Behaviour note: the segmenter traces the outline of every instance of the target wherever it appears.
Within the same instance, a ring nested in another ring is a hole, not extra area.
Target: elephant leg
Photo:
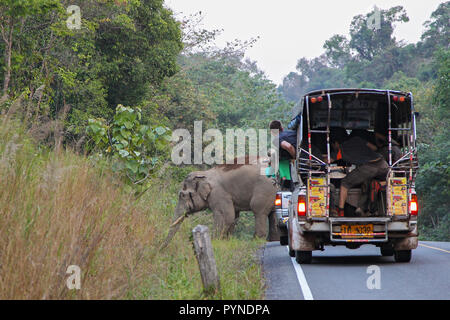
[[[235,228],[238,222],[240,214],[240,211],[235,211],[235,218],[233,222],[230,226],[228,230],[229,235],[230,234],[233,234],[235,230]]]
[[[256,237],[265,238],[267,233],[267,223],[268,217],[271,211],[273,206],[272,202],[264,204],[265,203],[261,203],[258,201],[253,201],[252,199],[251,208],[255,216],[255,234],[254,234]]]
[[[222,201],[219,205],[210,207],[213,212],[215,233],[217,237],[221,238],[230,234],[234,227],[236,214],[232,201],[231,200],[226,202]]]
[[[213,211],[213,218],[214,222],[213,227],[214,225],[214,231],[213,233],[216,238],[220,238],[223,232],[223,231],[225,224],[224,218],[222,212],[217,211]]]
[[[279,241],[280,239],[280,231],[277,225],[277,223],[278,223],[276,214],[274,210],[271,210],[268,217],[269,223],[269,233],[267,239],[269,241]]]

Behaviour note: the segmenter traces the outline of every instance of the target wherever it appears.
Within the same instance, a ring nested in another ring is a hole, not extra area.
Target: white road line
[[[291,257],[291,261],[292,263],[297,276],[298,281],[302,290],[303,295],[305,300],[314,300],[306,279],[300,264],[297,263],[295,259]],[[289,252],[289,248],[287,245],[286,247]]]

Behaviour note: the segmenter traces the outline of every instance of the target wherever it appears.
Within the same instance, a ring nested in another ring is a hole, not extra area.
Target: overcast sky
[[[281,83],[284,76],[295,69],[297,61],[302,57],[312,58],[318,56],[324,52],[323,45],[325,41],[335,34],[348,34],[349,27],[353,16],[369,12],[376,6],[381,9],[387,9],[401,4],[406,10],[411,21],[397,25],[395,35],[398,40],[402,39],[409,43],[416,42],[420,39],[423,29],[423,24],[443,0],[293,0],[165,0],[166,6],[170,7],[175,13],[182,16],[201,11],[205,17],[203,21],[203,27],[210,30],[215,29],[225,29],[216,42],[220,45],[237,38],[241,40],[247,40],[259,36],[260,38],[253,48],[249,49],[246,56],[257,62],[260,69],[266,72],[267,76],[277,84]]]

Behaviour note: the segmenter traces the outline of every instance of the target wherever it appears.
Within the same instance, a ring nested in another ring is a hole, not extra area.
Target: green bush
[[[161,161],[160,160],[167,157],[170,138],[170,130],[166,127],[162,126],[158,126],[154,128],[141,123],[141,109],[126,107],[118,105],[113,119],[111,123],[107,124],[105,120],[101,118],[97,119],[89,119],[89,123],[87,127],[87,133],[92,139],[95,145],[96,154],[102,157],[110,158],[112,161],[112,167],[114,171],[124,174],[129,182],[138,185],[145,185],[145,182],[153,171]]]

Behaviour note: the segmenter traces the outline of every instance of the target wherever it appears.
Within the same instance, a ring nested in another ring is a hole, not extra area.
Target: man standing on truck
[[[280,121],[278,120],[273,120],[269,126],[271,133],[276,140],[278,137],[279,153],[279,171],[281,180],[280,184],[282,188],[292,188],[292,182],[290,168],[290,161],[296,158],[297,139],[297,135],[296,131],[290,130],[284,130]]]
[[[331,162],[342,160],[348,163],[356,166],[356,168],[348,174],[341,181],[339,201],[337,212],[339,216],[344,216],[344,208],[349,189],[363,183],[370,183],[371,180],[377,178],[384,180],[386,177],[388,170],[388,165],[381,155],[375,152],[376,148],[374,145],[357,136],[347,138],[338,131],[333,135],[331,137],[331,144],[333,151],[330,156],[331,158]]]

